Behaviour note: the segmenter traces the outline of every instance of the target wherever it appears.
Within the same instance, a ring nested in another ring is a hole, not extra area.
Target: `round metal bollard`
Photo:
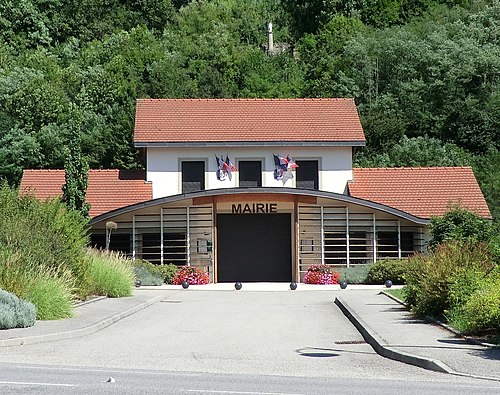
[[[234,286],[236,290],[240,290],[242,287],[242,286],[241,282],[237,281],[239,282],[236,282]]]
[[[347,281],[343,280],[345,281],[341,281],[340,284],[340,288],[343,289],[347,288]]]
[[[290,289],[292,290],[296,290],[297,288],[297,283],[295,282],[291,282],[290,285]]]
[[[135,284],[135,288],[136,286],[137,288],[141,286],[142,284],[141,280],[136,280]]]
[[[385,285],[387,288],[391,288],[393,284],[391,280],[387,280],[385,281]]]
[[[189,284],[187,280],[184,280],[182,283],[182,287],[183,289],[187,289],[189,286]]]

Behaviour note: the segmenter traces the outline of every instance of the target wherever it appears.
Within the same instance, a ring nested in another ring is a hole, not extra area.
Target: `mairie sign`
[[[231,209],[232,214],[270,214],[278,212],[278,203],[259,203],[243,204],[239,204],[232,204],[232,211]]]

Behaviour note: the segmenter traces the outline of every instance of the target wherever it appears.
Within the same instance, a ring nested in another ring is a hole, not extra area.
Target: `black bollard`
[[[292,281],[290,284],[290,289],[292,290],[296,290],[297,288],[297,283]]]
[[[189,286],[189,284],[187,280],[184,280],[182,283],[182,287],[183,289],[187,289]]]
[[[387,288],[391,288],[393,284],[391,280],[387,280],[385,281],[385,285]]]
[[[135,288],[136,286],[137,288],[141,286],[142,284],[141,280],[136,280],[135,284]]]
[[[236,290],[241,290],[242,286],[241,282],[237,281],[239,282],[236,282],[234,286]]]
[[[347,281],[343,280],[345,281],[341,281],[340,283],[340,287],[341,289],[345,289],[347,286]]]

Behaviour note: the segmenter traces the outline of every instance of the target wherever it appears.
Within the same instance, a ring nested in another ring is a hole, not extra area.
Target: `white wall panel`
[[[184,160],[202,160],[207,161],[208,165],[206,169],[205,184],[205,189],[230,188],[238,186],[238,171],[232,174],[232,178],[221,181],[217,180],[216,173],[217,167],[215,155],[226,157],[228,155],[237,168],[239,160],[260,160],[264,162],[262,166],[263,172],[262,183],[263,187],[295,187],[295,177],[285,183],[274,179],[274,173],[275,168],[273,154],[282,155],[289,155],[295,160],[319,160],[319,189],[337,193],[344,193],[346,184],[352,177],[352,147],[257,147],[223,148],[211,147],[209,148],[147,148],[147,180],[153,183],[153,198],[173,195],[181,193],[181,185],[180,162]]]

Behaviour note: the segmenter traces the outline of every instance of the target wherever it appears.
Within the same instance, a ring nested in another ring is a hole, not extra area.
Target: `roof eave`
[[[361,140],[343,141],[200,141],[178,142],[159,142],[135,141],[135,147],[140,148],[167,148],[190,147],[252,147],[256,146],[261,147],[291,146],[304,147],[362,147],[366,145],[366,141]]]
[[[425,225],[429,224],[429,219],[418,217],[403,211],[386,205],[363,199],[357,198],[347,195],[324,191],[294,188],[279,188],[257,187],[255,188],[233,188],[213,189],[189,193],[163,197],[130,205],[104,213],[91,219],[89,223],[90,226],[102,221],[107,220],[116,216],[137,210],[197,197],[204,197],[222,195],[251,194],[256,193],[300,195],[311,196],[334,199],[348,203],[357,204],[369,208],[391,214],[418,224]]]

